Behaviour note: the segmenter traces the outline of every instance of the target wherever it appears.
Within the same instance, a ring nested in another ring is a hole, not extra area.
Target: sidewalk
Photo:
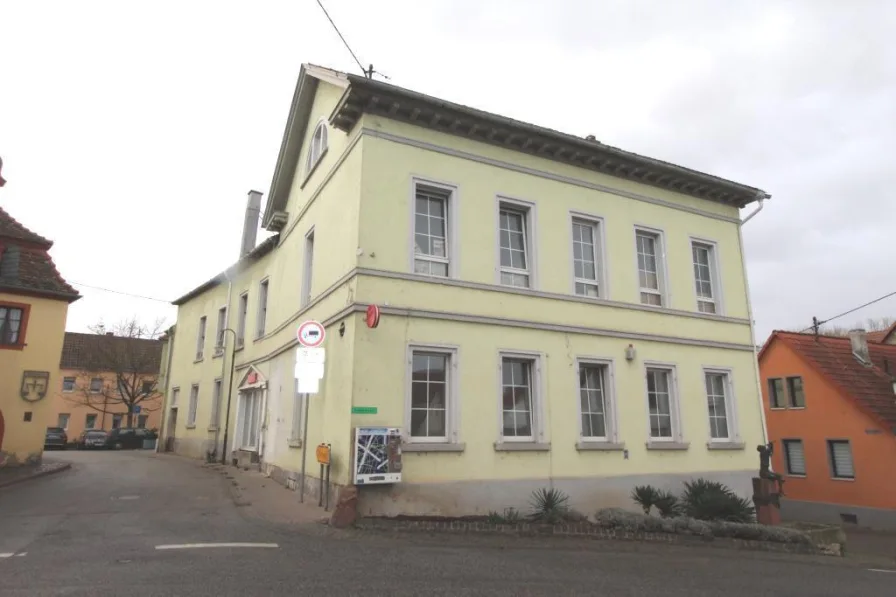
[[[36,466],[21,466],[0,468],[0,488],[12,485],[21,482],[64,471],[71,467],[71,463],[57,461],[50,459],[44,459],[40,465]]]

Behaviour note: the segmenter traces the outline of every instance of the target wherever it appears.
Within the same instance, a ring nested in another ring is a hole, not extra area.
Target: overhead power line
[[[365,76],[372,77],[372,72],[370,75],[349,45],[347,41],[340,31],[322,3],[321,0],[317,0],[317,2],[323,12],[349,52]]]
[[[69,281],[70,284],[77,286],[125,296],[170,304],[172,301],[163,299],[130,293],[111,289],[90,285],[72,281]]]
[[[866,307],[896,295],[896,291],[894,291],[854,308],[824,320],[819,320],[813,318],[813,325],[801,330],[801,333],[814,329],[817,333],[817,328],[822,325],[828,323],[846,315],[853,313]]]

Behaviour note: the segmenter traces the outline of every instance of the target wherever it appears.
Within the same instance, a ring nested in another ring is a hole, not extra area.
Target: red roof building
[[[769,438],[775,442],[774,470],[784,475],[786,499],[782,501],[782,518],[852,523],[877,528],[896,528],[896,344],[884,343],[896,339],[892,328],[872,336],[861,330],[851,332],[848,338],[775,331],[758,354]]]

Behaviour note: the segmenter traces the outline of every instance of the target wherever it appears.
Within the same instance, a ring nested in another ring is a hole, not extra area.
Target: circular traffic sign
[[[324,341],[326,333],[322,324],[314,320],[310,320],[302,323],[299,327],[297,333],[298,340],[304,347],[312,348],[320,346]]]
[[[380,317],[380,308],[376,305],[372,304],[368,306],[366,313],[366,323],[369,328],[375,328],[378,326]]]

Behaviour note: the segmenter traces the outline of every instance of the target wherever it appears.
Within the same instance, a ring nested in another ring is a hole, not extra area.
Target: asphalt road
[[[255,519],[247,509],[235,506],[223,476],[179,460],[141,452],[55,453],[74,464],[70,471],[0,489],[0,596],[94,595],[169,595],[253,597],[257,595],[504,595],[719,596],[891,596],[896,594],[896,573],[870,571],[850,560],[627,543],[563,540],[375,535],[276,525]],[[160,546],[214,542],[264,543],[277,546],[156,549]]]

